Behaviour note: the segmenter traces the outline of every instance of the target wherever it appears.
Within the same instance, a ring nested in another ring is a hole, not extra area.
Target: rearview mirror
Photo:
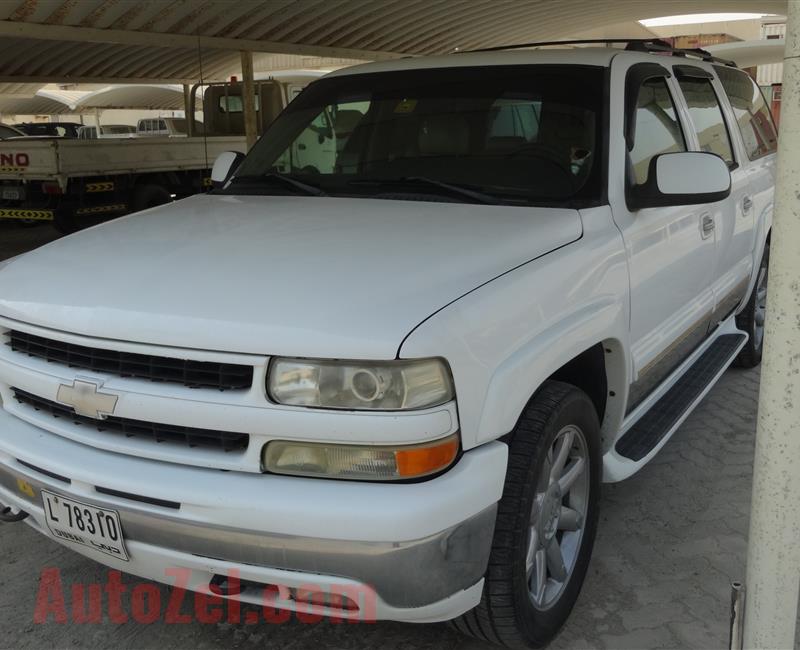
[[[731,186],[730,171],[725,161],[717,155],[703,152],[677,152],[655,156],[650,162],[647,180],[644,184],[628,189],[627,198],[628,208],[633,211],[644,208],[700,204],[717,202],[730,196]]]
[[[244,154],[240,152],[227,151],[219,154],[214,163],[211,173],[211,181],[214,188],[220,187],[226,183],[236,170],[244,158]]]

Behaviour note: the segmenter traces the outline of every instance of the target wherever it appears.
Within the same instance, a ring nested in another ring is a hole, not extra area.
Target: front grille
[[[88,347],[45,338],[19,331],[8,331],[8,344],[12,350],[51,362],[63,364],[72,368],[79,368],[127,377],[145,379],[156,382],[167,382],[178,383],[193,388],[210,388],[223,390],[249,389],[253,381],[253,366],[188,360]]]
[[[111,416],[101,420],[76,414],[72,408],[37,396],[13,387],[14,398],[20,403],[49,414],[56,418],[64,418],[82,426],[87,426],[102,433],[123,435],[129,438],[143,438],[159,443],[169,442],[191,447],[211,448],[228,452],[245,450],[249,443],[249,434],[186,427],[175,425],[142,421]]]

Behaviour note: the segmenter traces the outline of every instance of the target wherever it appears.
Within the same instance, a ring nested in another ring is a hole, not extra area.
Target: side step
[[[649,454],[673,428],[693,405],[719,373],[731,363],[746,338],[746,334],[726,334],[718,337],[714,342],[667,392],[616,442],[615,449],[619,454],[635,461],[639,461]]]

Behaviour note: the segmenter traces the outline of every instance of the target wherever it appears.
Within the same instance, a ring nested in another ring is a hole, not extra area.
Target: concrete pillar
[[[255,94],[253,64],[253,54],[249,51],[241,51],[242,78],[242,91],[243,113],[247,146],[248,150],[255,144],[258,134],[257,119],[255,105]]]
[[[768,305],[759,404],[747,567],[744,648],[794,649],[800,582],[800,244],[800,87],[800,4],[789,1],[783,80],[784,97],[779,142],[778,165],[774,221],[771,240]]]
[[[187,137],[192,137],[195,135],[194,130],[194,113],[191,100],[191,86],[188,84],[183,84],[183,88],[184,110],[187,128]]]

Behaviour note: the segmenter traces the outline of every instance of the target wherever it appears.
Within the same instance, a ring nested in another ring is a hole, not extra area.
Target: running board
[[[726,334],[718,337],[714,342],[667,392],[616,442],[615,449],[617,453],[634,461],[639,461],[646,457],[675,427],[703,394],[708,387],[733,360],[746,340],[746,334]]]

